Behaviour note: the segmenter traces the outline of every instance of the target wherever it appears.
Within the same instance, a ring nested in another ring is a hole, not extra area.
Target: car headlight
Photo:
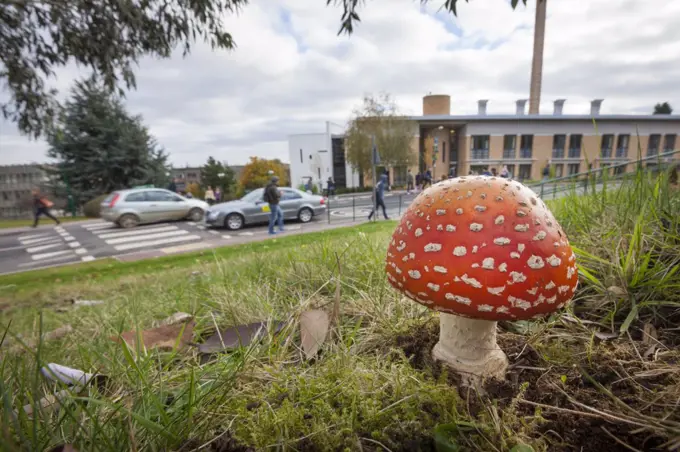
[[[210,219],[214,219],[218,217],[219,213],[215,211],[208,211],[207,216]]]

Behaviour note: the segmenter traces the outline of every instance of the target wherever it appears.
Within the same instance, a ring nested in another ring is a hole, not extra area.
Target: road
[[[47,267],[91,261],[101,258],[115,257],[123,261],[147,258],[266,239],[268,235],[266,226],[248,227],[240,231],[208,228],[204,225],[191,222],[174,222],[141,226],[130,230],[120,229],[111,223],[95,220],[89,222],[65,224],[34,229],[28,228],[7,232],[0,230],[0,274],[12,273]],[[329,200],[330,213],[307,224],[292,223],[285,226],[292,233],[302,233],[323,230],[366,221],[371,208],[372,201],[370,194],[358,194],[352,197],[337,197]],[[385,203],[389,218],[398,219],[415,197],[415,195],[402,193],[385,193]],[[552,199],[552,194],[546,191],[543,198]],[[563,196],[567,193],[558,193],[557,197]]]

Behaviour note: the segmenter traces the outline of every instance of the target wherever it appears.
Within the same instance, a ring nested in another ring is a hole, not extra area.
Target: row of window
[[[532,171],[532,164],[521,164],[517,165],[511,164],[506,165],[512,178],[522,181],[530,179]],[[579,173],[581,164],[579,163],[571,163],[567,164],[556,164],[552,165],[555,171],[555,177],[557,178],[565,176],[565,168],[567,172],[566,175],[573,175]],[[481,174],[488,169],[488,165],[471,165],[470,170],[474,173]],[[624,171],[624,167],[619,167],[614,169],[617,174]],[[517,173],[514,172],[517,168]]]
[[[32,211],[24,209],[17,207],[7,207],[3,208],[0,208],[0,218],[13,218],[30,215]]]
[[[18,173],[0,174],[0,186],[5,184],[10,185],[18,184],[37,183],[44,181],[44,175],[38,171],[34,173]]]
[[[567,138],[566,134],[553,135],[552,158],[557,159],[567,158],[574,159],[580,159],[583,140],[583,134],[572,134]],[[503,159],[529,159],[533,157],[533,135],[520,135],[519,156],[517,154],[517,135],[504,135],[503,148]],[[628,156],[630,134],[621,134],[616,137],[616,145],[614,149],[615,134],[605,134],[601,136],[600,158],[624,158]],[[489,159],[490,151],[490,135],[472,135],[471,140],[471,160],[484,160]],[[646,152],[647,157],[658,155],[662,140],[662,134],[650,134]],[[663,145],[661,149],[663,153],[671,152],[675,150],[677,134],[665,134],[663,138]]]
[[[19,200],[30,195],[30,190],[16,190],[14,191],[2,191],[2,200],[5,201]]]

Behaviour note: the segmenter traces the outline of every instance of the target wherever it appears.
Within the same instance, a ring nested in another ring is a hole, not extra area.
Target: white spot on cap
[[[526,275],[520,272],[519,272],[514,271],[509,274],[512,280],[512,283],[520,283],[526,281]]]
[[[475,210],[479,212],[483,212],[487,210],[487,206],[477,205],[474,208]]]
[[[520,258],[520,254],[518,252],[514,252],[514,251],[510,253],[510,257],[514,259],[518,259]]]
[[[499,195],[500,196],[496,196],[496,201],[503,201],[503,197]]]
[[[407,290],[404,292],[407,297],[414,299],[417,297],[409,291]]]
[[[466,196],[467,198],[472,197],[472,191],[467,191]]]
[[[556,300],[556,295],[553,296],[546,299],[548,300],[546,300],[548,304],[554,304]]]
[[[429,272],[429,268],[426,264],[424,267],[424,270],[427,272]]]
[[[397,282],[397,284],[399,288],[403,288],[403,284],[401,282]]]
[[[507,264],[505,263],[501,263],[498,268],[500,272],[507,272]]]
[[[437,252],[441,250],[442,249],[442,245],[438,243],[427,243],[429,244],[425,245],[424,250],[426,252]]]
[[[414,233],[416,237],[419,237],[423,235],[423,230],[421,228],[417,228]]]
[[[454,232],[456,231],[456,227],[455,226],[451,224],[447,224],[446,227],[446,231],[449,232]]]
[[[448,273],[448,271],[445,267],[439,266],[435,266],[433,270],[435,271],[433,272],[444,274]]]
[[[533,238],[534,241],[539,241],[545,239],[546,235],[547,235],[545,231],[539,231]]]
[[[556,284],[552,281],[550,281],[545,287],[546,290],[550,290],[556,287]]]
[[[531,295],[536,295],[537,291],[538,291],[538,287],[534,287],[534,288],[527,290],[527,294],[528,293]]]
[[[437,231],[443,231],[444,228],[442,224],[438,224],[437,227]]]
[[[478,311],[483,312],[489,312],[493,311],[493,306],[485,304],[480,304],[482,305],[478,305]]]
[[[449,293],[446,293],[445,296],[446,299],[455,301],[462,304],[467,305],[469,306],[471,303],[471,299],[457,295]]]
[[[444,209],[437,209],[436,211],[436,215],[441,216],[445,215],[446,214],[446,210]]]
[[[505,314],[509,312],[509,310],[508,308],[504,306],[501,306],[496,309],[496,312]]]
[[[454,282],[459,282],[462,280],[457,276],[454,277]]]
[[[499,295],[505,290],[506,286],[502,286],[500,287],[487,287],[487,291],[493,295],[501,296]]]
[[[416,279],[416,280],[421,278],[421,274],[419,271],[415,270],[410,270],[409,269],[408,274],[412,279]]]
[[[465,247],[463,246],[458,246],[454,248],[453,253],[456,256],[461,257],[466,255],[467,253],[467,251]]]
[[[483,229],[483,225],[478,223],[471,223],[469,227],[470,230],[474,232],[478,232],[482,230]]]
[[[508,300],[511,304],[513,307],[522,309],[526,311],[527,310],[531,307],[531,303],[528,301],[514,297],[515,296],[510,296],[509,295]]]
[[[461,208],[457,208],[456,210],[456,214],[461,215],[463,214],[463,209]]]
[[[397,250],[401,252],[402,251],[406,248],[406,243],[404,241],[400,241],[399,247],[398,245],[396,248]]]
[[[481,266],[477,263],[474,263],[470,266],[473,268],[478,268]]]
[[[541,221],[537,218],[534,220],[534,224],[537,225],[541,225]]]
[[[526,212],[520,209],[520,210],[517,211],[517,216],[521,217],[525,217],[527,214]]]
[[[482,264],[482,268],[490,270],[493,270],[494,268],[494,259],[490,257],[486,257],[488,258],[483,259]]]
[[[518,232],[527,232],[529,229],[529,224],[517,224],[514,229]]]
[[[535,269],[535,270],[543,268],[545,265],[545,263],[541,257],[534,255],[533,255],[528,259],[527,264],[530,268]]]
[[[561,294],[566,294],[569,290],[571,287],[567,285],[563,285],[558,287],[558,292]]]
[[[407,255],[402,258],[402,262],[407,262],[409,260],[409,256]]]
[[[472,251],[473,254],[476,254],[478,251],[478,246],[476,245],[474,245]]]
[[[400,268],[395,266],[394,268],[396,273],[398,274],[402,274],[403,273],[401,269]]]
[[[429,289],[435,292],[437,292],[440,290],[440,286],[436,284],[432,283],[428,283],[427,286]]]
[[[576,271],[574,268],[574,267],[569,266],[567,269],[567,278],[570,279],[571,279]]]
[[[415,253],[411,252],[412,253],[408,253],[410,254],[408,255],[410,259],[415,259]]]
[[[407,221],[406,224],[408,230],[411,230],[413,225],[412,224],[410,221]]]
[[[476,288],[481,288],[482,284],[477,280],[475,278],[471,278],[466,275],[468,274],[464,274],[461,278],[463,282]]]
[[[512,241],[509,238],[505,237],[498,237],[493,240],[494,244],[502,246],[507,245]]]
[[[553,254],[549,257],[547,259],[548,262],[551,266],[556,267],[560,265],[561,263],[561,259]]]
[[[519,246],[517,247],[519,252],[522,253],[525,249],[525,245],[521,243],[517,245]]]
[[[495,218],[494,222],[496,225],[500,225],[504,223],[504,216],[502,215],[500,215]]]

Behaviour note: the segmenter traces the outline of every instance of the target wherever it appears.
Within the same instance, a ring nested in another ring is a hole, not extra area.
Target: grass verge
[[[5,219],[0,221],[0,229],[14,228],[25,227],[29,227],[33,225],[33,219]],[[85,217],[70,217],[59,217],[60,222],[65,223],[73,222],[89,220]],[[39,225],[54,223],[49,218],[41,217]]]
[[[73,443],[81,450],[293,450],[430,451],[438,441],[451,450],[507,450],[526,444],[538,451],[597,450],[663,450],[680,445],[680,334],[676,325],[680,319],[679,228],[680,196],[663,177],[651,180],[641,176],[617,188],[585,197],[569,196],[550,204],[577,251],[581,285],[569,310],[544,321],[503,323],[498,341],[512,361],[506,381],[490,382],[478,391],[459,390],[456,378],[432,360],[431,350],[438,337],[438,316],[393,292],[384,279],[384,254],[394,223],[373,224],[143,262],[53,269],[0,279],[6,302],[0,320],[5,335],[0,370],[2,402],[0,438],[5,449],[43,450],[63,442]],[[166,351],[129,348],[110,339],[122,331],[147,329],[177,310],[195,315],[192,342],[199,343],[216,329],[258,321],[290,321],[281,332],[252,345],[205,359],[195,347]],[[109,375],[107,387],[65,396],[59,410],[41,412],[37,417],[13,416],[11,411],[64,388],[44,380],[38,370],[50,362]],[[317,358],[305,361],[299,348],[298,319],[301,311],[331,305],[339,292],[341,316],[333,337],[324,343]],[[73,331],[62,339],[39,341],[41,334],[69,324]],[[103,300],[104,304],[76,308],[67,302],[72,299]],[[35,347],[15,346],[33,339]]]

